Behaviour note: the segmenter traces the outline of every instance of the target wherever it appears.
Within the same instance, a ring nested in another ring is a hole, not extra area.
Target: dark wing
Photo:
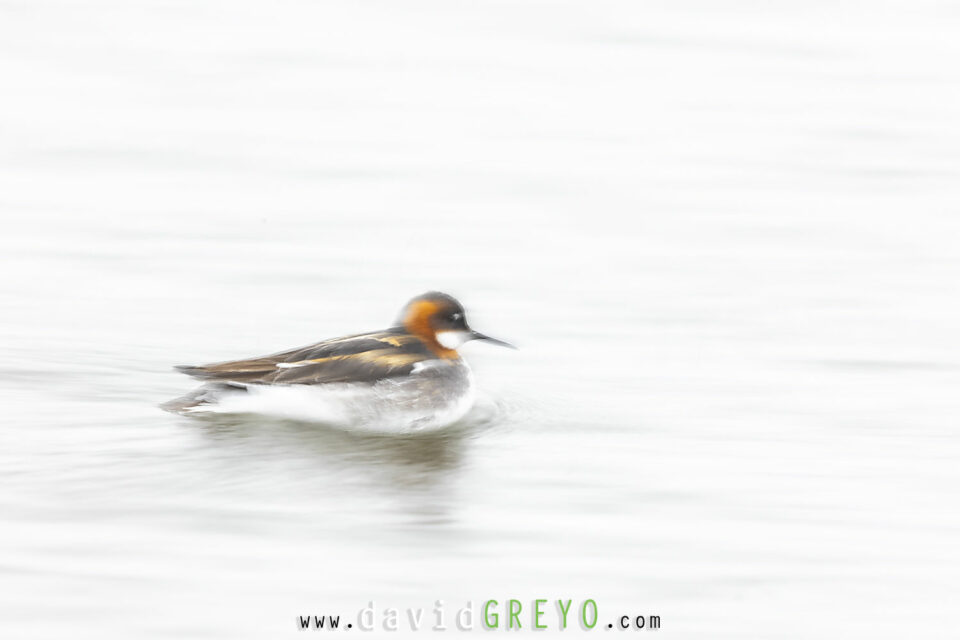
[[[351,336],[327,341],[262,357],[196,366],[176,366],[177,370],[201,380],[255,384],[319,384],[337,382],[370,382],[409,373],[417,363],[437,357],[418,339],[400,330],[390,330],[384,332]]]

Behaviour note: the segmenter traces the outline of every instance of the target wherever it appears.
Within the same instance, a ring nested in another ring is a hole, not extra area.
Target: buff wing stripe
[[[223,362],[197,366],[177,366],[177,370],[196,378],[207,381],[235,382],[246,384],[321,384],[343,382],[369,382],[410,373],[416,364],[436,357],[418,338],[395,329],[385,332],[349,336],[275,354],[251,359]]]

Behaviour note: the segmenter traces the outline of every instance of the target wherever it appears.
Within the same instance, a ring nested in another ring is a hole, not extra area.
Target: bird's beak
[[[497,345],[513,349],[518,349],[513,345],[506,342],[486,335],[476,331],[471,331],[470,335],[470,339],[477,340],[484,340]]]

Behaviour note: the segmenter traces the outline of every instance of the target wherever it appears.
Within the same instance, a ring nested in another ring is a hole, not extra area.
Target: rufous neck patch
[[[458,357],[457,350],[446,348],[437,341],[436,333],[431,323],[431,319],[439,310],[439,304],[429,300],[421,300],[410,304],[403,319],[403,326],[411,334],[421,339],[431,351],[439,357],[451,359]]]

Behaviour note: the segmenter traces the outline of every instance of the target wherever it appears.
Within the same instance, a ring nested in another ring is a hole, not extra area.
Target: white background
[[[959,428],[960,10],[950,2],[469,2],[169,1],[64,2],[28,0],[0,4],[0,407],[0,635],[6,638],[276,638],[297,635],[297,615],[353,614],[365,605],[431,608],[439,597],[452,613],[469,599],[595,598],[603,625],[622,614],[660,614],[665,638],[954,637],[960,575]],[[450,434],[425,439],[365,438],[309,425],[242,419],[201,422],[163,413],[155,405],[192,387],[170,365],[249,356],[389,324],[405,300],[430,288],[460,297],[475,328],[520,344],[518,353],[473,343],[464,348],[484,393],[466,423]]]

